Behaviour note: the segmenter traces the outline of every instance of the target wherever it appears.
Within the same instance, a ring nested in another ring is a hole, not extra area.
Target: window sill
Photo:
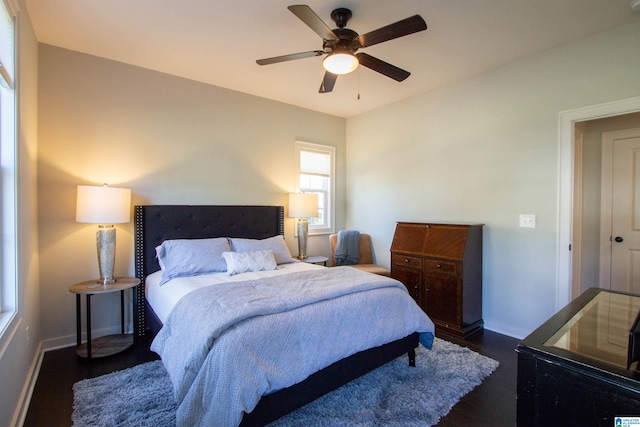
[[[315,230],[309,229],[308,234],[309,236],[320,235],[329,235],[334,233],[335,232],[331,229],[325,228],[321,229],[319,229]]]
[[[8,343],[15,334],[20,323],[16,312],[7,312],[3,313],[0,313],[0,360],[4,354],[6,347]]]

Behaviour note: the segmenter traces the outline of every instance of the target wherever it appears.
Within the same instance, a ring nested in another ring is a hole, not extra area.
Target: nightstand
[[[327,264],[328,258],[324,256],[310,256],[306,258],[301,260],[302,262],[314,264],[323,264],[325,267]]]
[[[125,350],[133,345],[133,334],[125,334],[124,325],[124,294],[125,290],[133,288],[140,284],[140,279],[124,277],[118,278],[116,282],[105,285],[96,282],[95,280],[78,283],[70,287],[69,291],[76,294],[77,351],[76,352],[78,356],[89,359],[109,356]],[[120,291],[121,330],[121,334],[110,335],[97,338],[92,341],[91,336],[91,295],[103,294]],[[87,340],[85,344],[81,344],[81,335],[82,331],[81,322],[81,295],[86,295],[86,332]]]

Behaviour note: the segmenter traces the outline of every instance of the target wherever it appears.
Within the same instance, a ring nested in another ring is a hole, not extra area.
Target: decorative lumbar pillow
[[[254,239],[230,238],[231,247],[234,252],[250,252],[264,250],[271,250],[275,258],[277,264],[282,264],[296,262],[292,257],[282,235],[278,235],[273,237],[264,239]]]
[[[222,253],[231,250],[227,238],[212,238],[210,239],[181,239],[164,241],[157,250],[157,254],[160,265],[164,267],[160,286],[173,278],[205,274],[226,271],[226,263],[222,257]]]
[[[226,263],[228,275],[232,275],[247,272],[264,271],[275,270],[277,267],[276,261],[273,252],[270,250],[260,250],[262,251],[244,252],[224,252],[222,255]]]

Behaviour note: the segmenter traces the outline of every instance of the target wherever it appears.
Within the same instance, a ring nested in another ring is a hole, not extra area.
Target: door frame
[[[571,249],[573,254],[572,259],[572,299],[581,294],[582,278],[582,225],[583,213],[582,209],[583,203],[583,157],[584,135],[584,122],[579,122],[574,125],[574,149],[573,147],[574,159],[573,165],[574,169],[573,200],[572,206],[573,210],[572,217],[573,224],[572,226],[573,232]]]
[[[574,127],[577,122],[621,115],[640,111],[640,96],[623,100],[561,112],[559,114],[558,177],[558,200],[557,233],[556,304],[556,312],[567,305],[572,299],[572,261],[573,255],[571,247],[573,233],[574,171]]]

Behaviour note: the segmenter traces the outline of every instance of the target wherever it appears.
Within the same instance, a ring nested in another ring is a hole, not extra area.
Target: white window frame
[[[9,330],[12,319],[16,319],[18,308],[17,253],[18,249],[17,218],[17,163],[17,128],[17,117],[18,106],[16,86],[18,33],[17,4],[11,0],[4,0],[0,7],[0,19],[7,19],[11,24],[10,31],[13,35],[9,49],[12,49],[5,61],[12,62],[3,64],[3,68],[0,72],[0,234],[0,341],[0,347],[5,345],[6,341],[5,333]]]
[[[335,232],[335,157],[336,149],[332,146],[318,144],[300,141],[295,141],[295,168],[296,172],[295,179],[295,192],[301,192],[326,193],[324,197],[325,209],[325,225],[317,225],[309,224],[309,235],[313,235],[330,234]],[[300,183],[300,175],[306,172],[301,170],[300,154],[304,151],[315,152],[329,155],[330,159],[330,171],[328,176],[329,184],[326,191],[320,191],[319,189],[305,188],[301,188]]]

